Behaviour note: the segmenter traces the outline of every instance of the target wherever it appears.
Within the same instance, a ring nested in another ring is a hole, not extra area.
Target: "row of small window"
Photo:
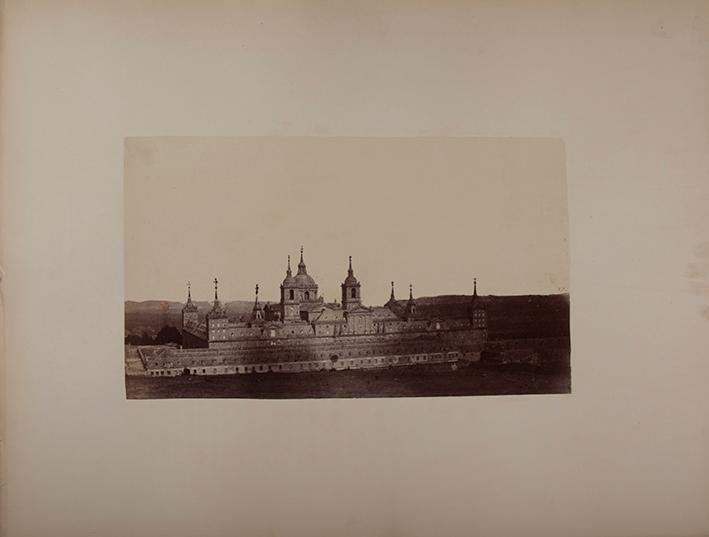
[[[286,364],[262,365],[226,367],[220,368],[216,367],[206,368],[185,368],[185,370],[165,370],[151,371],[150,376],[176,376],[190,372],[187,374],[220,374],[277,371],[310,370],[319,370],[337,368],[333,363],[326,361],[319,362],[301,362]],[[398,356],[383,358],[359,359],[349,359],[339,362],[342,368],[354,366],[406,363],[415,363],[442,360],[444,356],[442,352],[429,355]],[[451,359],[458,357],[459,352],[450,352],[446,354],[446,358]]]
[[[378,333],[386,332],[386,324],[378,325],[376,322],[373,329],[369,328],[359,332],[363,334]],[[220,339],[225,340],[230,335],[227,334],[225,329],[212,329],[213,339]],[[289,330],[291,335],[306,335],[310,333],[310,328],[306,329],[301,329],[297,330],[293,329]],[[335,326],[327,326],[320,329],[320,333],[335,333]],[[275,337],[276,333],[272,329],[269,333],[269,337]],[[440,329],[440,324],[436,323],[436,329]]]
[[[202,374],[226,374],[230,372],[230,371],[229,368],[218,368],[214,367],[212,368],[203,368],[200,370],[199,368],[193,369],[187,368],[180,370],[159,370],[150,371],[150,376],[177,376],[187,374],[192,374],[196,375],[201,373]],[[232,367],[231,372],[235,372]]]

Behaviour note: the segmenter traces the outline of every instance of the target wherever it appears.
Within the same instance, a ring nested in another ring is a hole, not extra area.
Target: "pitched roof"
[[[348,310],[347,309],[348,313],[371,313],[372,310],[370,308],[363,306],[360,304]]]
[[[333,309],[325,307],[322,307],[320,314],[315,317],[313,321],[314,322],[322,323],[327,322],[344,322],[343,310],[339,309]]]
[[[304,302],[300,304],[301,311],[314,312],[319,311],[326,306],[321,302]]]
[[[379,319],[389,319],[393,320],[398,319],[397,315],[388,307],[372,307],[372,311],[374,318]]]

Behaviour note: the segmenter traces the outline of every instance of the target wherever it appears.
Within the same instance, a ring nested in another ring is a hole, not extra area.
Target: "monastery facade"
[[[365,306],[362,302],[362,285],[355,276],[350,256],[347,274],[341,285],[341,303],[328,303],[320,296],[317,282],[308,274],[302,248],[297,273],[293,276],[289,255],[285,278],[280,286],[280,300],[278,304],[261,306],[258,295],[258,284],[252,312],[247,319],[231,319],[218,297],[218,282],[216,278],[213,306],[202,320],[192,299],[189,283],[187,301],[182,312],[183,349],[141,349],[140,353],[149,375],[208,374],[226,374],[374,368],[409,365],[421,363],[452,363],[478,360],[487,338],[487,317],[485,309],[477,298],[476,280],[470,303],[465,316],[453,318],[432,317],[420,314],[410,285],[408,301],[403,304],[395,299],[393,281],[389,301],[382,306]]]

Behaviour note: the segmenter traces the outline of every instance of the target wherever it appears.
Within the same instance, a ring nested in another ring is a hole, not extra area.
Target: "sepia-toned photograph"
[[[709,537],[709,152],[709,2],[695,0],[350,2],[203,0],[154,1],[0,0],[0,537],[471,537]]]
[[[231,138],[148,137],[125,140],[125,381],[127,398],[257,398],[266,399],[453,396],[571,393],[567,196],[563,142],[554,139],[434,137],[423,138],[271,137]]]

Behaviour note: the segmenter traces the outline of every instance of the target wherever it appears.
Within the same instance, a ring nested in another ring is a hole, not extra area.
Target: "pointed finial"
[[[303,251],[304,251],[303,246],[301,246],[300,253],[300,261],[298,267],[298,274],[307,274],[306,267],[304,260],[304,256]]]
[[[259,289],[259,284],[256,284],[255,288],[255,292],[257,298],[258,297]]]
[[[477,278],[474,278],[474,291],[473,296],[477,297]]]
[[[192,301],[191,300],[191,283],[188,279],[187,283],[188,295],[188,302]]]
[[[394,286],[394,281],[391,281],[391,291],[390,300],[394,300],[395,299]]]
[[[215,300],[216,301],[218,301],[218,280],[215,276],[214,280],[215,296],[214,294]]]
[[[412,284],[409,285],[410,291],[410,300],[413,300],[412,288]]]
[[[288,259],[287,264],[287,270],[290,271],[291,269],[291,258],[289,254],[287,258]]]

